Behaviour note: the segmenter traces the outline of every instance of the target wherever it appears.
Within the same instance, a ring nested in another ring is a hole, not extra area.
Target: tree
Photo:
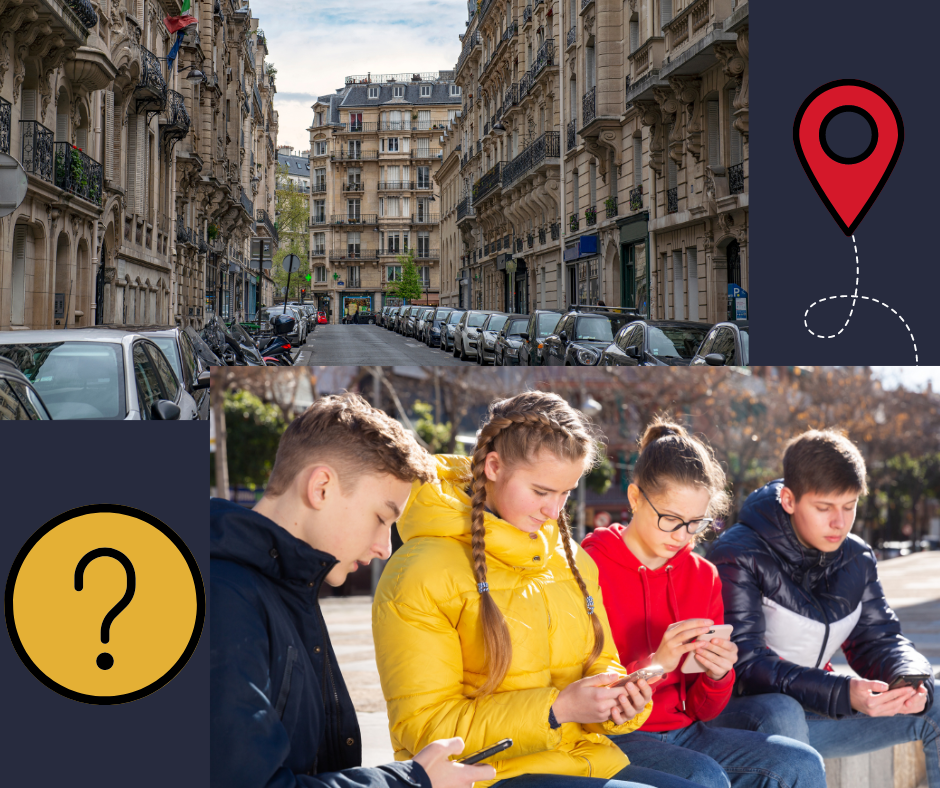
[[[253,487],[264,487],[271,473],[280,437],[288,425],[277,405],[269,405],[253,394],[245,390],[224,392],[224,409],[228,444],[233,450],[227,453],[229,481],[232,486]],[[225,449],[217,444],[217,452]],[[210,464],[210,472],[216,469]]]
[[[415,249],[410,249],[407,253],[398,256],[397,262],[401,267],[401,278],[388,283],[385,295],[400,298],[408,302],[420,299],[424,291],[415,261]]]
[[[309,217],[309,198],[307,194],[297,190],[296,184],[288,178],[288,169],[286,164],[278,164],[276,170],[276,189],[275,194],[276,216],[276,227],[279,239],[279,246],[273,257],[272,277],[276,286],[276,302],[283,297],[285,288],[288,283],[288,276],[281,267],[282,260],[289,254],[296,254],[301,260],[299,271],[290,275],[290,289],[289,298],[299,298],[301,288],[309,289],[308,278],[310,274],[309,239],[308,225]]]

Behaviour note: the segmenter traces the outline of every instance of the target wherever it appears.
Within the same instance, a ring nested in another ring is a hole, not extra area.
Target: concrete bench
[[[872,752],[867,754],[843,758],[826,759],[827,788],[919,788],[926,785],[925,756],[920,742],[912,742]]]

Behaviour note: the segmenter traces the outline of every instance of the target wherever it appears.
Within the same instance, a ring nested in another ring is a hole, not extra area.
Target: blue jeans
[[[907,742],[921,741],[926,755],[926,769],[929,788],[940,788],[940,704],[936,700],[923,716],[899,715],[891,717],[872,717],[859,713],[840,719],[834,719],[806,710],[792,697],[778,693],[731,698],[722,715],[708,724],[786,736],[813,746],[824,758],[836,758],[865,753]],[[935,695],[940,688],[935,681]]]
[[[708,788],[798,788],[826,788],[823,760],[811,747],[783,736],[769,736],[755,732],[715,728],[698,722],[677,730],[660,732],[638,731],[623,735],[610,737],[629,758],[633,765],[662,769]]]
[[[610,779],[549,774],[527,774],[497,782],[490,788],[556,788],[699,788],[696,784],[670,774],[653,769],[630,765]]]

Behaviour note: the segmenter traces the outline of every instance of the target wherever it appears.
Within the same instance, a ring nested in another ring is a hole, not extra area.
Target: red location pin
[[[904,137],[903,124],[899,110],[891,98],[880,88],[860,80],[846,79],[825,83],[806,98],[796,116],[793,133],[795,147],[803,167],[820,197],[846,236],[852,235],[882,190],[900,155]],[[845,157],[835,153],[825,139],[829,123],[838,115],[846,112],[858,114],[868,122],[871,132],[871,140],[865,151],[853,157]]]

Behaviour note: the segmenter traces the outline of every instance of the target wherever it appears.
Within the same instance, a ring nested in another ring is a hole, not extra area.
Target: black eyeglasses
[[[687,521],[682,521],[679,517],[671,515],[659,513],[646,494],[641,488],[637,487],[658,516],[658,520],[657,525],[660,530],[670,533],[677,531],[683,527],[686,527],[691,535],[695,535],[701,533],[714,523],[714,518],[703,518]]]

